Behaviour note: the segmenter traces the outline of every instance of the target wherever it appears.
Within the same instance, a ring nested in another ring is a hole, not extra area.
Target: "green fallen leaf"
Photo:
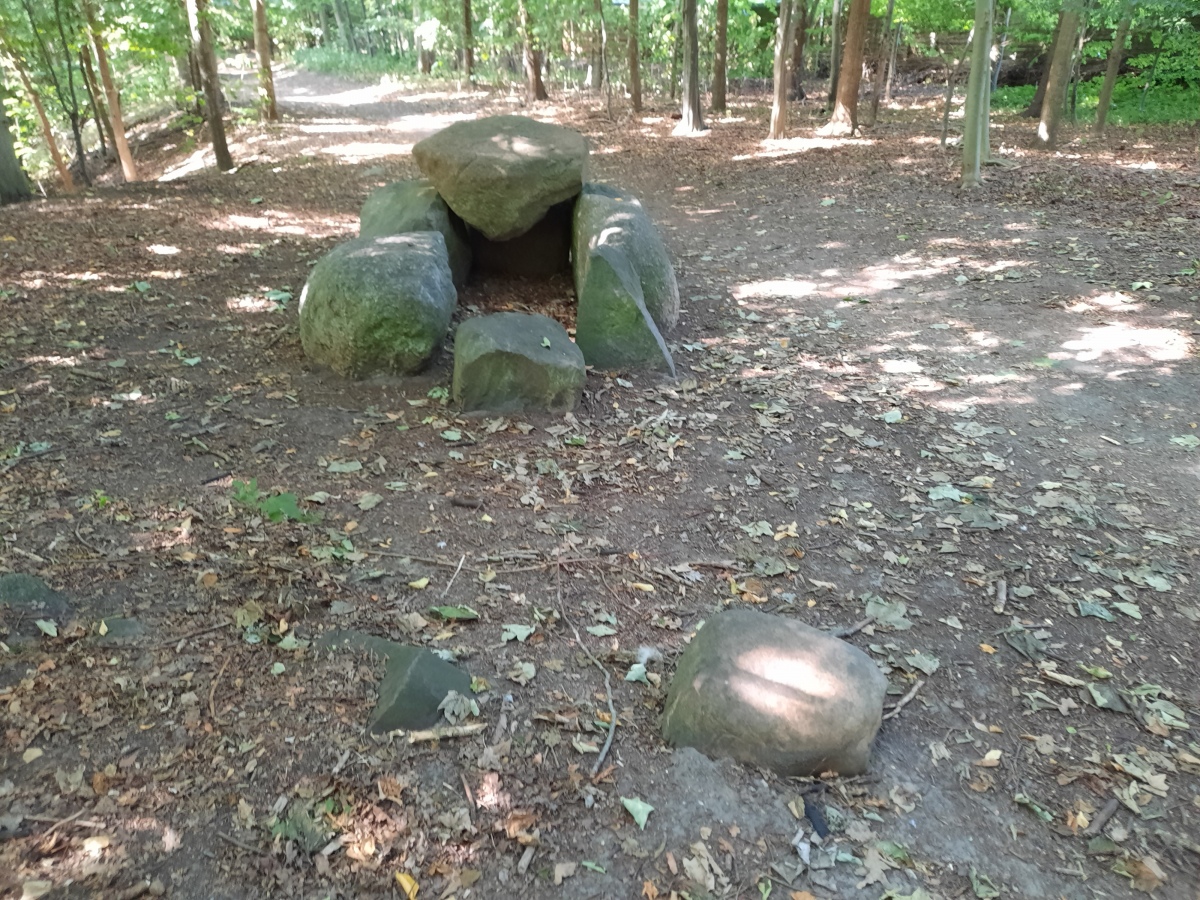
[[[975,895],[978,900],[992,900],[1001,896],[1001,893],[987,875],[979,872],[972,866],[970,869],[970,879]]]
[[[1169,440],[1175,444],[1184,448],[1189,451],[1195,450],[1198,447],[1200,447],[1200,438],[1194,435],[1183,435],[1181,436],[1173,437]]]
[[[53,638],[58,636],[58,630],[56,622],[52,620],[37,619],[35,622],[36,627],[46,636]]]
[[[430,606],[428,611],[436,614],[447,620],[475,620],[479,619],[479,613],[469,606],[461,605],[456,606]]]
[[[581,865],[588,870],[602,874],[606,874],[606,869],[599,864],[588,860],[581,861]]]
[[[609,625],[601,624],[589,626],[585,629],[588,633],[598,637],[603,637],[615,635],[617,631]]]
[[[278,676],[282,674],[286,671],[286,666],[280,662],[275,662],[271,667],[270,671],[273,676]]]
[[[1113,608],[1134,619],[1141,620],[1142,616],[1140,608],[1138,604],[1126,602],[1112,602]]]
[[[641,663],[636,663],[631,666],[625,677],[625,681],[634,682],[641,682],[647,685],[650,685],[647,675],[647,671],[645,665]]]
[[[442,439],[448,442],[455,442],[462,439],[462,435],[460,431],[453,429],[449,429],[442,431],[440,435]]]
[[[894,424],[900,422],[903,417],[903,413],[898,409],[891,409],[883,413],[880,417],[883,422],[887,424]]]
[[[551,348],[551,343],[549,337],[543,337],[541,341],[541,346],[545,348]]]
[[[621,801],[626,810],[628,811],[640,829],[644,830],[648,817],[654,810],[653,806],[638,798],[630,798],[622,797]]]
[[[505,624],[502,628],[502,641],[506,642],[516,640],[523,643],[535,630],[534,626],[518,624]]]
[[[383,497],[376,493],[365,493],[360,498],[357,505],[360,510],[367,511],[372,509],[382,501]]]

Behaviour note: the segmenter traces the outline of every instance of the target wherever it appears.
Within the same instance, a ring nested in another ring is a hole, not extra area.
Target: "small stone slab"
[[[887,679],[868,655],[847,643],[794,620],[749,610],[732,610],[711,617],[682,654],[669,688],[661,724],[664,738],[675,747],[691,746],[712,757],[731,758],[789,776],[810,776],[831,770],[843,775],[861,774],[867,768],[871,743],[880,726]]]
[[[470,273],[472,258],[461,219],[453,215],[430,181],[421,179],[393,183],[373,192],[364,203],[360,217],[360,238],[370,238],[416,232],[437,231],[445,239],[450,267],[455,287],[463,287]]]
[[[350,378],[362,378],[375,373],[412,374],[424,368],[440,348],[457,302],[444,238],[440,232],[423,232],[352,240],[334,249],[315,265],[300,299],[300,330],[303,349],[310,359]]]
[[[584,356],[559,322],[546,316],[508,312],[469,318],[459,326],[455,339],[453,397],[467,411],[507,412],[530,408],[559,412],[571,410],[577,403],[587,375]]]
[[[588,252],[581,281],[577,289],[576,341],[589,365],[610,370],[650,368],[675,374],[673,359],[659,330],[645,305],[639,280],[625,253],[619,248],[602,244]]]
[[[147,630],[145,625],[137,619],[119,616],[111,616],[102,619],[102,628],[98,627],[95,638],[96,642],[101,645],[116,645],[134,642],[145,636]]]
[[[466,697],[471,697],[471,678],[466,672],[443,660],[425,648],[401,644],[386,639],[356,631],[335,631],[324,636],[317,642],[317,649],[345,649],[370,652],[386,662],[385,674],[379,685],[379,699],[368,723],[370,733],[381,734],[397,730],[425,729],[436,725],[443,717],[438,707],[450,692],[454,691]]]
[[[677,325],[680,308],[679,290],[673,266],[661,235],[636,198],[630,194],[608,185],[588,183],[575,203],[572,229],[577,295],[583,283],[589,251],[601,245],[611,246],[625,253],[638,277],[646,307],[661,331],[665,331]]]
[[[412,152],[416,164],[455,213],[491,240],[508,240],[526,232],[553,206],[577,196],[582,187],[588,152],[586,139],[577,131],[519,116],[506,115],[456,123],[415,144]]]
[[[8,630],[9,641],[38,639],[43,635],[35,623],[38,619],[55,621],[60,628],[64,626],[72,612],[71,602],[67,596],[50,588],[44,581],[34,576],[22,573],[7,573],[0,576],[0,621]]]

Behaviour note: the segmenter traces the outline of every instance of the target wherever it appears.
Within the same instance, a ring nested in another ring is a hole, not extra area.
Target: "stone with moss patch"
[[[470,273],[472,254],[466,238],[466,230],[461,220],[451,212],[430,181],[420,179],[392,183],[373,192],[364,203],[360,217],[360,238],[370,238],[417,232],[437,231],[445,239],[450,267],[456,288],[464,285]]]
[[[584,357],[560,323],[546,316],[508,312],[476,317],[461,323],[456,334],[453,397],[467,411],[507,412],[530,408],[554,411],[572,410],[578,401],[586,376]]]
[[[675,374],[673,360],[662,336],[645,304],[639,279],[625,253],[619,248],[602,244],[587,252],[581,279],[577,283],[578,305],[576,327],[576,341],[589,365],[608,370],[651,368]]]

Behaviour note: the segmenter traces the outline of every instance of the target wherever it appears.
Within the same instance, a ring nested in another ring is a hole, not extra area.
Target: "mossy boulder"
[[[560,323],[546,316],[508,312],[476,317],[461,323],[455,336],[453,398],[467,411],[507,412],[530,408],[552,411],[569,411],[577,404],[586,376],[584,357]]]
[[[300,300],[300,329],[303,348],[308,358],[346,377],[361,378],[377,373],[410,374],[422,370],[435,355],[445,337],[457,300],[443,234],[433,231],[352,240],[334,249],[315,265]]]
[[[440,233],[445,239],[450,267],[455,286],[463,287],[470,273],[472,257],[462,221],[451,212],[430,181],[420,179],[397,182],[378,189],[371,194],[364,203],[360,217],[360,238],[371,238],[408,233],[434,231]]]
[[[582,271],[582,280],[577,286],[577,302],[576,341],[588,365],[608,370],[652,368],[675,374],[672,357],[659,330],[644,301],[640,280],[624,251],[616,247],[602,244],[587,252]]]

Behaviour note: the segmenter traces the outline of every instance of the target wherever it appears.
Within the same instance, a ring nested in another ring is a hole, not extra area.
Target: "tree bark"
[[[83,9],[95,52],[97,66],[107,99],[108,115],[111,122],[113,142],[121,163],[123,175],[126,182],[134,182],[138,180],[136,165],[126,138],[120,103],[120,96],[115,84],[108,61],[103,36],[97,20],[92,2],[84,0]]]
[[[533,25],[526,0],[518,0],[518,10],[523,39],[523,48],[524,66],[527,82],[527,100],[532,101],[543,101],[549,98],[541,76],[540,54],[534,44]]]
[[[16,155],[11,130],[12,121],[7,117],[3,103],[6,92],[2,83],[0,83],[0,205],[23,201],[31,199],[32,193],[29,182]]]
[[[788,125],[788,92],[790,85],[791,50],[790,41],[793,32],[792,23],[792,14],[795,0],[781,0],[777,22],[773,74],[773,101],[768,135],[768,139],[776,140],[785,138]]]
[[[674,130],[674,134],[685,135],[694,134],[704,130],[701,110],[698,41],[697,0],[681,0],[681,45],[682,55],[681,120]]]
[[[348,8],[343,0],[332,0],[335,18],[342,43],[344,48],[347,52],[356,53],[358,49]]]
[[[88,95],[93,117],[96,123],[102,156],[107,159],[110,149],[115,153],[115,141],[112,128],[91,59],[89,47],[86,42],[81,43],[79,53],[80,65]]]
[[[809,29],[812,9],[816,4],[802,0],[797,0],[797,7],[794,16],[795,26],[792,55],[792,81],[793,99],[801,99],[802,89],[801,83],[804,70],[804,56],[807,40],[807,33]]]
[[[888,53],[891,43],[891,31],[895,0],[889,0],[883,29],[881,30],[877,44],[877,51],[875,55],[876,66],[872,83],[870,108],[868,126],[872,127],[876,124],[887,64]]]
[[[713,67],[713,76],[711,92],[711,107],[714,112],[724,112],[726,108],[728,12],[728,0],[717,0],[716,7],[715,37]]]
[[[1131,11],[1128,5],[1118,25],[1112,46],[1109,52],[1105,76],[1099,96],[1096,116],[1095,131],[1098,135],[1103,134],[1115,85],[1123,59],[1126,40],[1131,26]]]
[[[988,157],[988,98],[992,75],[990,55],[993,28],[992,13],[992,0],[976,0],[975,23],[963,129],[962,187],[966,188],[981,186],[981,165]]]
[[[1063,13],[1060,12],[1048,53],[1045,58],[1045,63],[1034,95],[1029,105],[1020,115],[1029,118],[1035,118],[1040,117],[1050,75],[1050,71],[1054,57],[1056,56],[1063,27]]]
[[[833,0],[833,6],[831,16],[831,48],[829,86],[827,101],[827,106],[831,106],[835,102],[840,74],[843,38],[842,33],[842,0]]]
[[[474,45],[471,4],[471,0],[462,0],[463,30],[463,58],[465,77],[469,83],[473,78],[474,58]]]
[[[629,36],[628,53],[629,85],[632,110],[636,113],[642,110],[642,96],[640,70],[639,25],[639,11],[638,0],[629,0]]]
[[[603,79],[603,70],[602,47],[603,40],[601,20],[602,14],[602,0],[593,0],[593,19],[589,41],[589,79],[588,86],[590,90],[597,91],[602,87]]]
[[[1047,150],[1056,148],[1058,131],[1062,115],[1067,85],[1072,66],[1072,55],[1080,18],[1077,9],[1065,8],[1061,16],[1054,54],[1051,62],[1038,130],[1038,139]]]
[[[62,155],[40,96],[31,81],[20,60],[6,43],[5,50],[13,64],[19,78],[35,109],[47,148],[65,190],[69,192],[75,189],[74,179]]]
[[[218,170],[229,171],[235,167],[227,144],[221,112],[221,93],[217,61],[207,14],[208,0],[187,0],[187,6],[190,35],[200,66],[205,98],[205,114],[209,128]]]
[[[251,0],[254,23],[254,42],[259,65],[258,73],[259,83],[260,104],[264,120],[270,122],[279,121],[271,62],[271,41],[268,24],[266,0]]]
[[[863,61],[866,27],[870,9],[870,0],[851,0],[843,57],[841,62],[837,93],[832,118],[819,132],[824,135],[850,135],[857,131],[857,108]]]

